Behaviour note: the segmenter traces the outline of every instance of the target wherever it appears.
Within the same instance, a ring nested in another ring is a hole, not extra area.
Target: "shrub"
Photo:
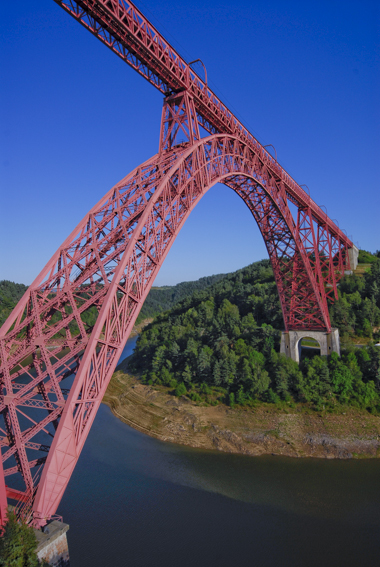
[[[186,394],[187,392],[185,385],[182,383],[179,383],[175,389],[175,396],[179,397]]]
[[[369,252],[365,250],[359,250],[358,262],[361,263],[372,263],[376,261],[376,256]]]

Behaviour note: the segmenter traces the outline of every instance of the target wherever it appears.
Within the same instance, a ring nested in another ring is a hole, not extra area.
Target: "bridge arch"
[[[330,323],[323,307],[325,298],[314,277],[308,257],[298,236],[282,184],[271,177],[264,161],[235,136],[218,134],[204,138],[191,145],[179,145],[146,161],[110,190],[86,216],[54,255],[30,287],[1,330],[1,369],[5,391],[0,407],[4,421],[0,426],[10,439],[2,458],[6,478],[21,472],[25,487],[19,498],[26,515],[37,525],[43,525],[56,511],[90,429],[121,352],[157,273],[177,235],[190,213],[208,189],[220,181],[231,188],[246,202],[260,229],[272,263],[279,292],[286,329],[329,329]],[[39,412],[40,418],[30,417],[30,427],[21,426],[19,411],[21,405],[23,418],[30,412]]]
[[[314,355],[316,354],[321,355],[321,350],[320,337],[316,338],[309,336],[304,336],[299,339],[296,345],[298,352],[299,362],[304,358],[312,353]]]

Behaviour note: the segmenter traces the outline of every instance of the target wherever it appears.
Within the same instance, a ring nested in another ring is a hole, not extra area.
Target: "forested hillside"
[[[280,333],[283,323],[277,291],[269,261],[265,260],[231,274],[213,276],[193,282],[185,282],[172,287],[152,289],[140,315],[140,319],[158,314],[154,322],[143,330],[130,365],[147,383],[168,385],[179,395],[186,393],[194,400],[216,403],[220,400],[233,404],[254,404],[259,400],[268,402],[307,403],[315,407],[334,407],[341,404],[349,404],[368,409],[375,413],[380,412],[380,348],[370,344],[367,348],[357,349],[349,345],[363,336],[367,341],[380,339],[380,255],[361,251],[367,267],[364,274],[346,276],[340,283],[338,300],[330,308],[332,323],[338,327],[345,349],[340,360],[335,354],[328,359],[317,356],[304,360],[299,366],[278,353]],[[28,287],[4,280],[0,284],[0,323],[2,324]],[[89,311],[86,315],[86,324],[90,327],[95,321],[90,320],[93,314]]]
[[[6,280],[0,280],[0,326],[3,324],[19,300],[23,295],[28,287],[23,284],[19,284]]]
[[[229,275],[218,283],[181,301],[170,310],[157,316],[154,322],[142,331],[129,366],[133,371],[139,373],[144,381],[150,384],[163,384],[174,389],[177,395],[187,394],[191,399],[215,404],[222,400],[232,404],[254,404],[259,400],[269,402],[302,402],[317,408],[349,404],[368,409],[375,413],[380,412],[380,348],[373,346],[361,349],[350,348],[344,351],[340,360],[334,353],[329,359],[318,356],[304,359],[300,366],[278,353],[282,317],[273,274],[268,261],[261,261]],[[344,335],[373,334],[380,317],[380,259],[376,258],[370,270],[363,278],[348,276],[340,283],[340,299],[331,310],[333,321]]]
[[[148,318],[152,318],[161,312],[169,309],[176,303],[186,297],[190,296],[193,292],[202,290],[226,277],[226,274],[219,274],[201,278],[195,281],[183,282],[173,286],[156,287],[151,289],[140,312],[137,323]],[[24,284],[19,284],[6,280],[0,280],[0,326],[4,323],[8,316],[27,289]],[[94,324],[96,320],[95,312],[93,310],[85,314],[86,323],[90,324]]]
[[[380,258],[376,258],[371,264],[370,270],[366,272],[363,277],[353,274],[345,277],[340,283],[339,288],[339,299],[330,308],[330,312],[332,324],[339,328],[341,339],[353,338],[356,337],[380,338],[378,331],[380,323]]]
[[[173,286],[153,287],[150,291],[140,312],[137,322],[147,318],[151,318],[163,311],[170,309],[176,303],[189,296],[196,291],[200,291],[219,281],[227,276],[227,274],[219,274],[201,278],[201,279],[195,281],[183,282]]]

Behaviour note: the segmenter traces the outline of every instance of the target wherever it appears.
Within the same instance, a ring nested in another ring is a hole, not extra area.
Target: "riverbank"
[[[355,458],[380,458],[380,417],[371,415],[367,412],[351,408],[341,414],[314,411],[299,405],[280,409],[272,404],[261,404],[255,408],[232,408],[222,404],[215,406],[197,405],[185,396],[178,398],[173,395],[169,389],[162,386],[155,388],[143,384],[128,372],[126,359],[118,367],[112,378],[103,400],[117,417],[137,430],[163,441],[194,447],[255,456],[269,454],[296,457],[311,457],[344,459]]]
[[[153,318],[146,318],[141,321],[137,324],[135,324],[129,336],[128,340],[137,336],[141,333],[142,329],[148,325],[153,321]]]

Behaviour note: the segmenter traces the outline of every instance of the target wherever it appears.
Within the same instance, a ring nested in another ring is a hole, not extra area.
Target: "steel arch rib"
[[[33,283],[0,331],[1,365],[3,391],[0,406],[4,421],[1,443],[5,450],[2,457],[6,477],[20,471],[25,484],[23,506],[35,525],[42,525],[55,513],[76,463],[114,369],[141,307],[160,267],[187,217],[208,189],[219,182],[227,184],[245,201],[257,222],[266,244],[276,278],[286,328],[313,328],[329,330],[330,325],[324,292],[317,282],[287,203],[285,189],[271,178],[269,171],[248,146],[233,136],[220,134],[204,138],[192,146],[180,146],[146,161],[109,191],[91,210],[66,240]],[[30,420],[29,427],[20,425],[22,414]],[[62,388],[73,374],[75,379],[69,389]],[[31,416],[38,410],[44,415],[38,421]],[[96,319],[93,326],[85,316],[92,313]],[[46,437],[52,439],[51,444],[41,442]],[[37,459],[29,458],[33,452]]]

